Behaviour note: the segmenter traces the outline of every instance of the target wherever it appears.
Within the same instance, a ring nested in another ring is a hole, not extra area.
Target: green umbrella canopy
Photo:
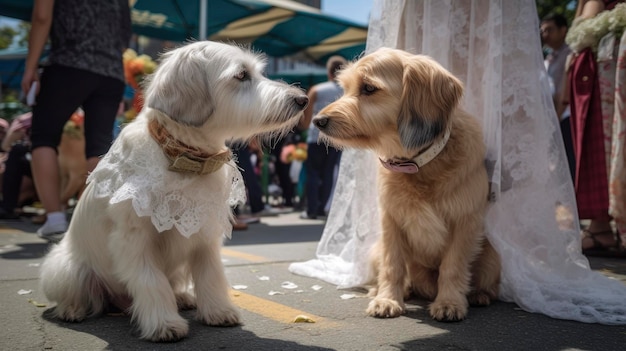
[[[180,41],[205,38],[218,41],[231,41],[249,45],[254,49],[275,57],[298,55],[322,63],[331,55],[338,54],[350,59],[355,58],[364,50],[367,33],[367,27],[324,14],[317,9],[287,0],[129,0],[132,10],[133,33],[163,40]],[[0,15],[26,20],[30,19],[33,0],[0,0]]]

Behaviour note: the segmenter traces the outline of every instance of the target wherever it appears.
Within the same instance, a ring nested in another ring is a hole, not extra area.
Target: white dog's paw
[[[463,320],[466,317],[468,309],[468,304],[467,299],[463,297],[462,299],[454,300],[451,299],[443,300],[436,299],[434,302],[429,305],[429,312],[432,318],[438,321],[447,322],[454,322]]]
[[[176,293],[176,302],[179,310],[191,310],[196,308],[196,299],[194,295],[190,293],[186,292],[179,292],[181,293]]]
[[[220,309],[215,309],[203,314],[199,312],[197,316],[198,320],[208,325],[213,326],[218,326],[227,327],[239,325],[241,324],[241,319],[239,311],[233,306],[228,307]]]
[[[87,314],[85,309],[80,307],[74,306],[65,306],[57,305],[53,311],[53,315],[57,318],[64,321],[69,322],[79,322],[85,319]]]
[[[170,320],[160,323],[152,328],[146,328],[139,326],[142,331],[142,338],[145,339],[156,342],[170,342],[177,341],[185,337],[188,333],[188,322],[182,318],[178,318],[173,320]]]
[[[404,304],[392,299],[386,298],[381,298],[377,297],[370,302],[366,312],[370,316],[380,318],[394,318],[399,316],[405,312]]]

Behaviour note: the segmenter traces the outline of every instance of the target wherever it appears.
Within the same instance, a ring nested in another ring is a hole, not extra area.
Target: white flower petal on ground
[[[283,288],[288,289],[295,289],[299,286],[295,284],[295,283],[287,281],[286,281],[281,284],[282,289]]]

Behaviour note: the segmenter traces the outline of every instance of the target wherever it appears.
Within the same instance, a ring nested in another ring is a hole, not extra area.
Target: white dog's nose
[[[301,96],[296,96],[294,100],[295,100],[295,102],[301,109],[305,109],[307,106],[309,102],[309,100],[307,96],[305,95],[299,95]]]

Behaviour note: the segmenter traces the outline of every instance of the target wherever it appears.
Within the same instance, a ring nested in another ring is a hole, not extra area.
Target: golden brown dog
[[[372,149],[382,161],[379,170],[379,207],[381,212],[382,234],[372,253],[373,270],[377,275],[377,287],[371,291],[376,296],[370,303],[366,313],[376,317],[396,317],[404,312],[404,297],[412,293],[433,301],[429,306],[430,316],[439,321],[456,321],[466,318],[468,305],[487,305],[497,297],[500,271],[499,257],[484,235],[484,216],[488,200],[488,181],[484,163],[485,149],[478,121],[458,107],[463,91],[462,83],[429,57],[391,49],[380,49],[349,66],[340,74],[339,80],[344,89],[344,96],[321,111],[313,120],[328,142],[337,146]]]
[[[84,124],[84,115],[78,112],[73,114],[69,121],[65,125],[60,143],[58,149],[58,158],[60,170],[61,184],[61,200],[64,205],[67,205],[70,199],[80,194],[85,186],[87,175],[87,163],[85,153]]]

